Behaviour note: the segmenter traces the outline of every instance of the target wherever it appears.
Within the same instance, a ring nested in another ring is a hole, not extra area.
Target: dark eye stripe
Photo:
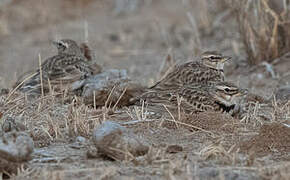
[[[209,57],[212,59],[221,59],[221,57],[211,56],[213,57]]]
[[[236,90],[227,90],[229,91],[218,89],[218,91],[223,92],[225,92],[229,94],[235,94],[239,92]]]

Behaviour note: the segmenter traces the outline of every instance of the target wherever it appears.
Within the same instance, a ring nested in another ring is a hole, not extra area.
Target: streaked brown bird
[[[38,94],[41,93],[41,78],[40,74],[42,74],[42,85],[44,92],[48,92],[51,88],[58,89],[64,89],[73,82],[78,80],[83,79],[94,74],[96,70],[94,68],[88,61],[86,55],[78,45],[75,41],[68,39],[64,39],[57,41],[52,42],[57,48],[58,54],[47,59],[42,63],[40,68],[39,68],[34,72],[27,74],[33,77],[22,84],[19,90],[23,92],[29,92]],[[23,78],[18,81],[17,85],[22,82]]]
[[[223,55],[215,51],[205,51],[201,56],[200,60],[196,61],[192,61],[175,66],[166,76],[148,89],[153,89],[162,91],[165,90],[176,89],[186,85],[197,84],[208,84],[214,82],[219,82],[225,80],[223,68],[224,68],[224,63],[231,58],[227,56],[223,56]]]
[[[156,106],[166,106],[168,109],[176,111],[179,106],[185,113],[190,114],[199,112],[214,111],[218,111],[232,113],[238,110],[239,106],[240,98],[247,93],[247,90],[241,89],[232,83],[223,81],[225,82],[218,82],[214,84],[208,85],[194,84],[196,85],[186,85],[175,90],[161,91],[151,91],[145,93],[140,97],[149,105]]]

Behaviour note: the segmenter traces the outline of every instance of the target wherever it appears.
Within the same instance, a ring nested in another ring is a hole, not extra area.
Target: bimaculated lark
[[[241,89],[232,83],[223,81],[224,82],[217,82],[213,84],[207,85],[196,84],[192,85],[186,85],[175,90],[159,91],[150,91],[144,94],[140,97],[149,105],[156,106],[165,106],[171,110],[177,110],[178,106],[184,112],[188,114],[200,112],[213,111],[218,111],[232,113],[238,110],[240,98],[247,93],[247,90]]]
[[[149,88],[150,89],[161,90],[159,91],[174,89],[187,85],[196,84],[208,84],[211,82],[217,82],[224,81],[225,77],[224,76],[224,72],[223,70],[225,62],[231,58],[223,55],[215,51],[205,51],[201,56],[200,61],[191,61],[183,64],[177,65],[162,79],[156,83],[156,84]]]
[[[52,42],[57,48],[58,54],[47,59],[42,63],[40,68],[39,68],[34,72],[35,74],[30,79],[23,83],[19,90],[23,92],[31,92],[37,94],[41,92],[41,81],[40,74],[42,74],[42,84],[45,92],[49,91],[51,87],[55,87],[59,85],[60,86],[65,87],[73,82],[78,80],[83,79],[94,74],[96,70],[89,63],[85,53],[86,51],[82,50],[75,41],[68,39],[64,39],[57,41]]]

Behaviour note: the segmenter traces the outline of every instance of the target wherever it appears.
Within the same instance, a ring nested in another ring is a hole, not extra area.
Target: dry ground
[[[106,108],[95,109],[78,104],[66,104],[49,96],[31,103],[16,93],[5,102],[1,99],[2,120],[7,116],[13,116],[25,123],[36,143],[36,148],[31,161],[27,164],[27,168],[12,177],[16,179],[209,179],[290,179],[290,140],[289,127],[279,123],[289,123],[289,104],[278,105],[272,102],[274,108],[268,110],[258,103],[252,105],[250,113],[242,119],[237,119],[221,114],[201,114],[180,119],[176,122],[171,118],[160,118],[143,111],[138,107],[123,108],[107,113]],[[53,55],[56,51],[50,44],[51,40],[59,38],[71,38],[79,42],[87,41],[95,52],[97,61],[106,68],[128,69],[129,76],[147,86],[158,80],[167,53],[171,54],[176,62],[182,62],[200,54],[203,50],[218,50],[233,57],[233,62],[226,67],[227,79],[236,83],[252,92],[269,98],[279,86],[289,85],[290,79],[288,72],[290,65],[289,56],[285,55],[274,64],[275,77],[262,65],[248,66],[246,52],[238,33],[238,28],[232,11],[223,3],[217,4],[212,1],[182,1],[166,0],[152,1],[140,0],[136,7],[116,7],[115,1],[69,0],[33,0],[19,1],[13,0],[11,2],[0,4],[0,88],[10,88],[20,74],[38,66],[38,54],[43,58]],[[91,146],[89,141],[93,128],[106,119],[122,123],[129,122],[125,126],[133,130],[138,136],[142,136],[150,146],[150,151],[145,157],[138,157],[133,161],[116,162],[102,157],[93,158],[87,155],[87,151]],[[81,135],[87,139],[77,141]],[[267,115],[260,115],[264,110]]]

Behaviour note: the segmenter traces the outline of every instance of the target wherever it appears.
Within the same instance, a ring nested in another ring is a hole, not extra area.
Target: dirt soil
[[[81,104],[66,104],[59,100],[49,97],[30,102],[15,93],[8,104],[2,96],[0,100],[2,120],[7,117],[13,117],[24,123],[35,142],[33,157],[17,175],[11,175],[15,179],[289,179],[290,173],[290,109],[289,102],[281,104],[271,100],[269,104],[254,102],[247,106],[250,110],[241,118],[218,113],[203,113],[174,119],[143,111],[141,107],[125,107],[109,112],[104,108],[94,109]],[[231,11],[222,3],[218,4],[211,1],[185,1],[163,0],[153,1],[139,0],[135,7],[115,5],[123,1],[63,0],[28,0],[22,1],[8,0],[0,5],[0,88],[10,88],[21,74],[37,67],[39,62],[39,56],[44,59],[57,53],[50,43],[53,39],[68,38],[81,42],[86,41],[94,51],[97,61],[106,69],[126,69],[130,77],[146,86],[151,85],[161,77],[160,72],[168,67],[164,63],[167,55],[171,54],[175,62],[184,62],[199,55],[205,50],[218,50],[232,57],[232,62],[226,65],[225,69],[227,80],[232,81],[254,93],[268,99],[276,92],[277,88],[287,86],[290,82],[289,70],[290,62],[286,55],[273,66],[274,70],[279,76],[274,78],[264,65],[250,66],[246,63],[246,53],[237,31],[237,24]],[[94,148],[90,140],[93,129],[106,120],[115,121],[130,129],[150,145],[149,153],[132,161],[113,161],[104,157],[87,155],[90,149]]]
[[[289,127],[286,126],[281,124],[276,124],[275,123],[271,124],[264,125],[260,128],[259,133],[259,134],[251,138],[251,139],[240,144],[242,152],[243,151],[247,151],[247,152],[251,151],[256,154],[260,155],[264,155],[270,153],[274,151],[282,153],[288,153],[290,150],[290,134]]]

